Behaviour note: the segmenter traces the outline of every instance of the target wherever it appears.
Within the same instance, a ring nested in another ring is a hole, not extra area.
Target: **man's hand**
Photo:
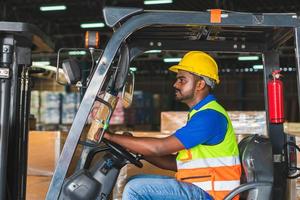
[[[105,132],[103,136],[104,138],[110,141],[111,139],[110,140],[112,133],[108,131],[105,131]]]
[[[133,136],[133,134],[132,133],[128,131],[125,131],[121,134],[124,135],[129,136]]]

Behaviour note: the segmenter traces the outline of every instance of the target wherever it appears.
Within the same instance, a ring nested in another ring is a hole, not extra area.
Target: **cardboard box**
[[[186,124],[188,113],[189,112],[180,111],[174,112],[176,111],[171,111],[167,112],[161,112],[161,133],[163,134],[170,135],[173,133],[178,129],[182,127]]]
[[[300,123],[294,123],[288,122],[290,123],[286,122],[288,123],[284,123],[284,131],[287,133],[291,135],[298,136],[300,137]]]
[[[51,176],[27,176],[26,195],[26,199],[29,200],[44,200],[50,184],[51,180]]]
[[[266,130],[266,115],[264,111],[229,111],[228,113],[229,117],[231,120],[233,128],[234,128],[235,134],[239,135],[242,134],[253,134],[266,135],[267,131]]]
[[[33,175],[52,176],[60,153],[60,142],[61,132],[57,131],[31,131],[29,132],[28,155],[28,172],[27,170],[28,175]]]
[[[67,136],[67,132],[55,131],[29,131],[28,155],[28,169],[27,171],[28,175],[43,176],[52,176],[54,172],[56,166],[61,152]],[[74,171],[81,152],[81,145],[78,145],[70,165],[67,176],[69,175]]]
[[[246,135],[253,134],[266,135],[266,118],[265,111],[229,111],[228,114],[232,122],[233,127],[235,131],[235,134],[240,135]],[[171,110],[170,112],[161,112],[161,133],[169,135],[173,133],[178,129],[185,125],[187,120],[187,112],[181,111],[176,112]],[[300,136],[300,123],[293,123],[285,122],[284,125],[284,130],[286,134],[296,135]]]
[[[45,199],[46,194],[48,190],[51,180],[53,174],[61,151],[61,137],[66,134],[59,131],[29,131],[28,152],[28,161],[27,176],[26,195],[26,199],[31,200],[41,200]]]
[[[31,200],[41,200],[45,199],[46,194],[52,178],[54,171],[67,136],[67,133],[58,131],[29,131],[28,156],[28,162],[26,195],[26,199]],[[81,147],[82,146],[78,145],[72,160],[68,171],[67,176],[71,175],[74,171],[81,151]]]

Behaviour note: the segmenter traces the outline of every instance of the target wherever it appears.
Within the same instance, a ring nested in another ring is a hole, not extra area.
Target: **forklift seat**
[[[252,135],[243,139],[239,144],[240,160],[241,160],[242,168],[241,185],[232,191],[226,196],[224,200],[232,200],[235,196],[240,195],[240,200],[270,200],[272,191],[273,179],[273,170],[272,153],[272,149],[271,144],[268,138],[262,136],[256,135]]]

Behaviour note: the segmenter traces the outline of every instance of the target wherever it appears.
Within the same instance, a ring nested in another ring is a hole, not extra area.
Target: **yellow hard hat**
[[[187,53],[186,53],[178,65],[175,65],[169,68],[169,70],[175,72],[177,74],[178,70],[182,70],[190,72],[197,75],[202,75],[207,77],[213,80],[218,84],[220,81],[219,82],[218,70],[218,66],[214,59],[209,55],[208,54],[201,51],[191,51]]]

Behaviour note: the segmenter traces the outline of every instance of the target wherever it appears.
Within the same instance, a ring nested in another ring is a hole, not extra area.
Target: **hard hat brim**
[[[202,76],[206,76],[205,75],[196,73],[194,72],[192,67],[179,65],[175,65],[170,67],[169,66],[169,70],[173,72],[178,73],[178,70],[181,70],[186,71],[192,73],[196,75]],[[214,79],[216,82],[216,84],[219,84],[220,80],[219,82],[219,79]]]
[[[172,66],[168,69],[173,72],[178,73],[178,70],[184,70],[182,71],[192,72],[192,67],[187,66],[175,65],[173,66]]]

